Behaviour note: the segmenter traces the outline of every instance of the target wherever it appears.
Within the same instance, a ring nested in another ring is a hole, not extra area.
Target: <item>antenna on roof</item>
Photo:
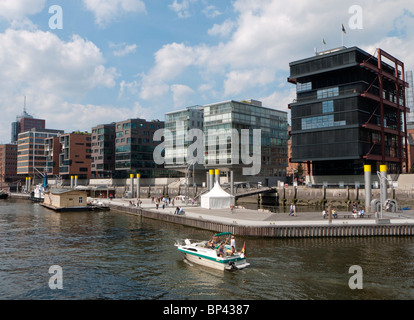
[[[24,113],[26,113],[26,96],[24,96]]]

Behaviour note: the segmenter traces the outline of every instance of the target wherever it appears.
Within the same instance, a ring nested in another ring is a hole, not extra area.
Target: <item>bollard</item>
[[[136,185],[137,191],[137,198],[140,198],[140,181],[141,175],[139,174],[136,175],[137,181]]]
[[[130,174],[130,198],[133,198],[134,196],[134,174]]]
[[[215,172],[215,183],[221,184],[220,183],[220,170],[216,169]]]
[[[372,199],[372,192],[371,188],[372,184],[371,177],[371,165],[366,165],[364,166],[365,180],[365,210],[366,212],[370,212],[370,206]]]
[[[381,186],[381,206],[383,206],[385,201],[388,199],[387,190],[388,186],[387,185],[387,166],[385,165],[381,165],[380,168],[380,172],[381,182],[380,180]]]
[[[213,170],[209,170],[210,186],[209,184],[210,190],[214,187],[214,175],[215,171]]]

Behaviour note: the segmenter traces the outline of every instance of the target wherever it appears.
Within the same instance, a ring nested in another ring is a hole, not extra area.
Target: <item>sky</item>
[[[195,105],[204,105],[227,100],[261,100],[266,107],[286,111],[295,97],[295,87],[287,82],[290,62],[314,56],[315,52],[338,47],[343,44],[347,47],[357,46],[373,55],[378,47],[404,61],[406,70],[414,70],[414,8],[409,0],[361,0],[357,1],[307,0],[286,1],[276,0],[62,0],[0,0],[0,143],[10,143],[11,123],[23,110],[25,96],[27,112],[37,118],[45,119],[47,128],[69,131],[91,131],[92,126],[135,118],[165,120],[165,113]]]

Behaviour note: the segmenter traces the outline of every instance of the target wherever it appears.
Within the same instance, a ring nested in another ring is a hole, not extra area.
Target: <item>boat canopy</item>
[[[232,233],[230,232],[225,232],[223,233],[219,233],[213,236],[221,237],[219,236],[232,235]]]

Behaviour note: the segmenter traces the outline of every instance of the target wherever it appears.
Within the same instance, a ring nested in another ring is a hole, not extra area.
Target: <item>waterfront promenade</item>
[[[291,237],[297,238],[308,237],[337,237],[360,236],[414,236],[414,210],[406,210],[395,213],[383,212],[383,220],[376,219],[374,214],[368,217],[354,219],[349,211],[337,211],[338,218],[331,221],[323,218],[322,211],[314,212],[304,212],[298,206],[296,216],[291,216],[287,213],[276,213],[242,208],[215,210],[210,210],[191,205],[186,205],[179,200],[175,202],[175,206],[167,205],[164,209],[160,206],[156,210],[156,205],[149,199],[142,199],[141,208],[130,204],[130,200],[135,204],[137,199],[89,199],[98,201],[109,206],[112,210],[143,217],[216,232],[231,232],[236,235],[247,236],[282,238]],[[185,215],[177,215],[173,213],[178,205],[185,210]],[[23,197],[20,195],[12,194],[12,198]]]
[[[209,220],[217,222],[235,224],[246,226],[262,226],[277,225],[281,226],[298,225],[312,225],[329,224],[329,220],[322,217],[322,210],[319,212],[305,212],[301,211],[301,207],[297,207],[297,211],[296,216],[291,216],[287,213],[273,213],[265,211],[255,210],[251,210],[243,208],[236,208],[231,211],[230,209],[212,210],[204,209],[196,206],[188,205],[187,206],[180,201],[176,201],[175,206],[169,205],[163,209],[160,205],[157,210],[151,199],[142,199],[141,208],[146,211],[156,212],[167,215],[174,215],[175,208],[178,206],[184,209],[186,217],[197,219]],[[377,223],[373,213],[371,217],[357,218],[350,217],[344,218],[344,216],[348,216],[352,213],[348,211],[337,211],[338,219],[332,219],[332,225],[353,224],[364,225]],[[408,210],[397,213],[383,213],[383,219],[390,219],[390,223],[405,223],[414,224],[414,210]],[[112,206],[129,207],[135,208],[130,206],[129,199],[115,199],[111,200],[103,199],[96,199]]]
[[[400,213],[383,213],[383,219],[379,220],[372,215],[371,217],[357,218],[350,217],[351,212],[338,211],[338,218],[331,221],[324,219],[321,212],[302,212],[299,207],[296,216],[291,216],[287,213],[275,213],[239,208],[234,209],[210,210],[180,203],[174,203],[184,209],[185,215],[174,215],[175,207],[171,206],[156,208],[150,199],[144,199],[140,208],[130,205],[129,200],[116,199],[100,201],[110,206],[114,210],[139,216],[217,232],[231,232],[235,235],[246,236],[282,238],[327,237],[372,236],[414,236],[414,210],[407,210]]]

